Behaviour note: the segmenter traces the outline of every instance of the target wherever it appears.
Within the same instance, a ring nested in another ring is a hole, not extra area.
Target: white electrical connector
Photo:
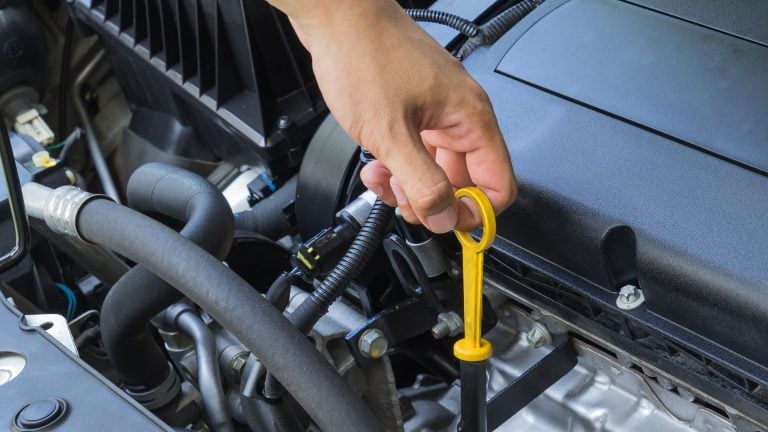
[[[54,140],[54,133],[41,116],[38,110],[34,108],[28,110],[23,112],[16,117],[14,127],[15,132],[21,134],[25,134],[30,136],[43,146],[53,144]]]

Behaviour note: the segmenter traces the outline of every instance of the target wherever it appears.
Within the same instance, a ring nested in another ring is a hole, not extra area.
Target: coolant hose
[[[161,384],[170,371],[165,353],[155,340],[146,325],[150,319],[181,298],[181,293],[154,274],[144,266],[137,265],[121,278],[111,289],[105,299],[101,312],[101,328],[104,346],[112,362],[126,385],[132,389],[151,389]],[[130,178],[127,189],[128,200],[136,210],[159,213],[187,223],[180,234],[221,260],[227,255],[232,242],[234,229],[231,210],[220,191],[202,177],[182,169],[161,163],[150,163],[138,168]],[[144,244],[147,249],[154,249],[155,241]]]
[[[244,230],[258,233],[274,240],[279,238],[288,233],[291,228],[291,223],[289,217],[284,210],[287,207],[295,200],[297,187],[298,175],[296,175],[291,178],[271,195],[259,202],[250,209],[246,211],[240,212],[235,214],[235,225],[238,230]]]
[[[52,190],[35,183],[27,183],[24,187],[24,199],[31,217],[43,218],[61,233],[78,236],[112,250],[121,255],[142,265],[176,288],[206,311],[220,324],[227,329],[264,364],[295,398],[322,430],[337,432],[381,431],[382,427],[372,412],[306,337],[251,286],[216,258],[169,228],[135,211],[106,200],[90,196],[84,192],[76,192],[84,197],[66,195],[75,193],[71,187]],[[64,200],[67,206],[55,205]]]
[[[215,432],[234,432],[234,426],[228,409],[220,375],[216,343],[213,334],[191,306],[181,303],[177,303],[166,309],[165,318],[168,324],[179,329],[194,342],[197,364],[197,380],[202,402],[210,424]]]
[[[328,310],[331,304],[336,301],[349,284],[351,280],[363,270],[383,240],[393,213],[393,209],[377,199],[366,220],[347,251],[338,263],[326,277],[318,288],[289,315],[289,319],[303,334],[308,334],[314,325]],[[284,391],[279,378],[268,368],[268,373],[265,384],[265,396],[272,400],[271,410],[278,431],[287,432],[292,432],[296,430],[294,417],[286,409],[282,399]]]

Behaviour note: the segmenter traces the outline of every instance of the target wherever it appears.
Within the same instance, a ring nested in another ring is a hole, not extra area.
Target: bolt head
[[[542,332],[539,329],[535,328],[528,333],[527,334],[527,339],[529,343],[533,346],[537,348],[541,346],[544,339]]]
[[[372,327],[364,332],[358,341],[358,348],[361,354],[366,357],[376,359],[382,357],[388,351],[388,340],[381,330]]]
[[[548,331],[544,325],[538,322],[536,322],[528,333],[526,333],[526,338],[529,344],[535,348],[540,348],[546,345],[551,341],[551,337]]]
[[[642,290],[632,285],[626,285],[620,289],[619,295],[616,299],[616,304],[620,309],[627,310],[635,309],[644,303],[645,299]]]
[[[637,297],[636,293],[635,293],[629,292],[631,293],[627,293],[621,294],[622,300],[628,303],[636,300],[638,298]]]
[[[248,354],[244,352],[244,355],[239,355],[233,358],[230,363],[230,367],[235,377],[239,378],[242,377],[242,374],[247,363],[248,358]]]

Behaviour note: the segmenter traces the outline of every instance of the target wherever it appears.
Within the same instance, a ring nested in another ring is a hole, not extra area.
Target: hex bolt
[[[695,398],[696,399],[694,394],[688,390],[678,386],[677,391],[680,396],[680,397],[689,402],[694,402]]]
[[[230,369],[235,378],[239,380],[241,378],[249,356],[249,352],[244,352],[235,356],[230,362]]]
[[[358,341],[358,349],[363,356],[374,359],[377,359],[383,356],[387,351],[389,343],[384,333],[380,330],[375,328],[372,328],[367,330],[363,333]]]
[[[633,285],[626,285],[622,287],[616,300],[617,307],[623,310],[632,310],[643,304],[645,300],[642,290]]]
[[[675,387],[674,383],[665,377],[659,376],[656,377],[657,381],[660,386],[665,389],[670,391],[674,389]]]
[[[540,348],[548,344],[552,341],[551,335],[546,327],[543,323],[539,322],[535,322],[532,327],[530,331],[526,334],[526,338],[529,344],[535,348]]]
[[[435,339],[440,339],[448,336],[453,337],[461,333],[463,330],[464,325],[462,320],[457,313],[451,311],[451,312],[440,313],[437,318],[438,322],[433,327],[430,332]]]
[[[620,293],[621,298],[624,303],[631,303],[637,300],[638,296],[636,290],[631,289],[624,292]]]
[[[625,368],[630,368],[634,365],[633,364],[632,358],[628,355],[623,353],[617,353],[617,360],[620,365]]]

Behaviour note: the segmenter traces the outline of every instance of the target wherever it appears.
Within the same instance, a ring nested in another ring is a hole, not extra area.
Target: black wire
[[[452,28],[470,38],[475,37],[479,32],[479,28],[477,25],[466,19],[443,11],[428,9],[405,9],[405,12],[416,21],[438,23]]]
[[[71,60],[71,55],[74,36],[74,24],[71,18],[68,17],[64,35],[64,44],[63,48],[60,68],[59,87],[58,116],[58,139],[62,140],[66,133],[67,129],[67,109],[69,100],[69,76]]]
[[[477,48],[481,46],[492,45],[524,17],[543,2],[545,0],[522,0],[521,2],[505,10],[489,21],[479,27],[479,30],[475,37],[470,37],[456,53],[458,59],[463,60]]]
[[[13,223],[13,229],[15,237],[15,247],[6,253],[0,250],[0,271],[14,266],[20,262],[29,252],[31,241],[31,234],[22,195],[20,180],[9,134],[4,121],[0,118],[0,167],[2,171],[7,194],[7,201]]]

